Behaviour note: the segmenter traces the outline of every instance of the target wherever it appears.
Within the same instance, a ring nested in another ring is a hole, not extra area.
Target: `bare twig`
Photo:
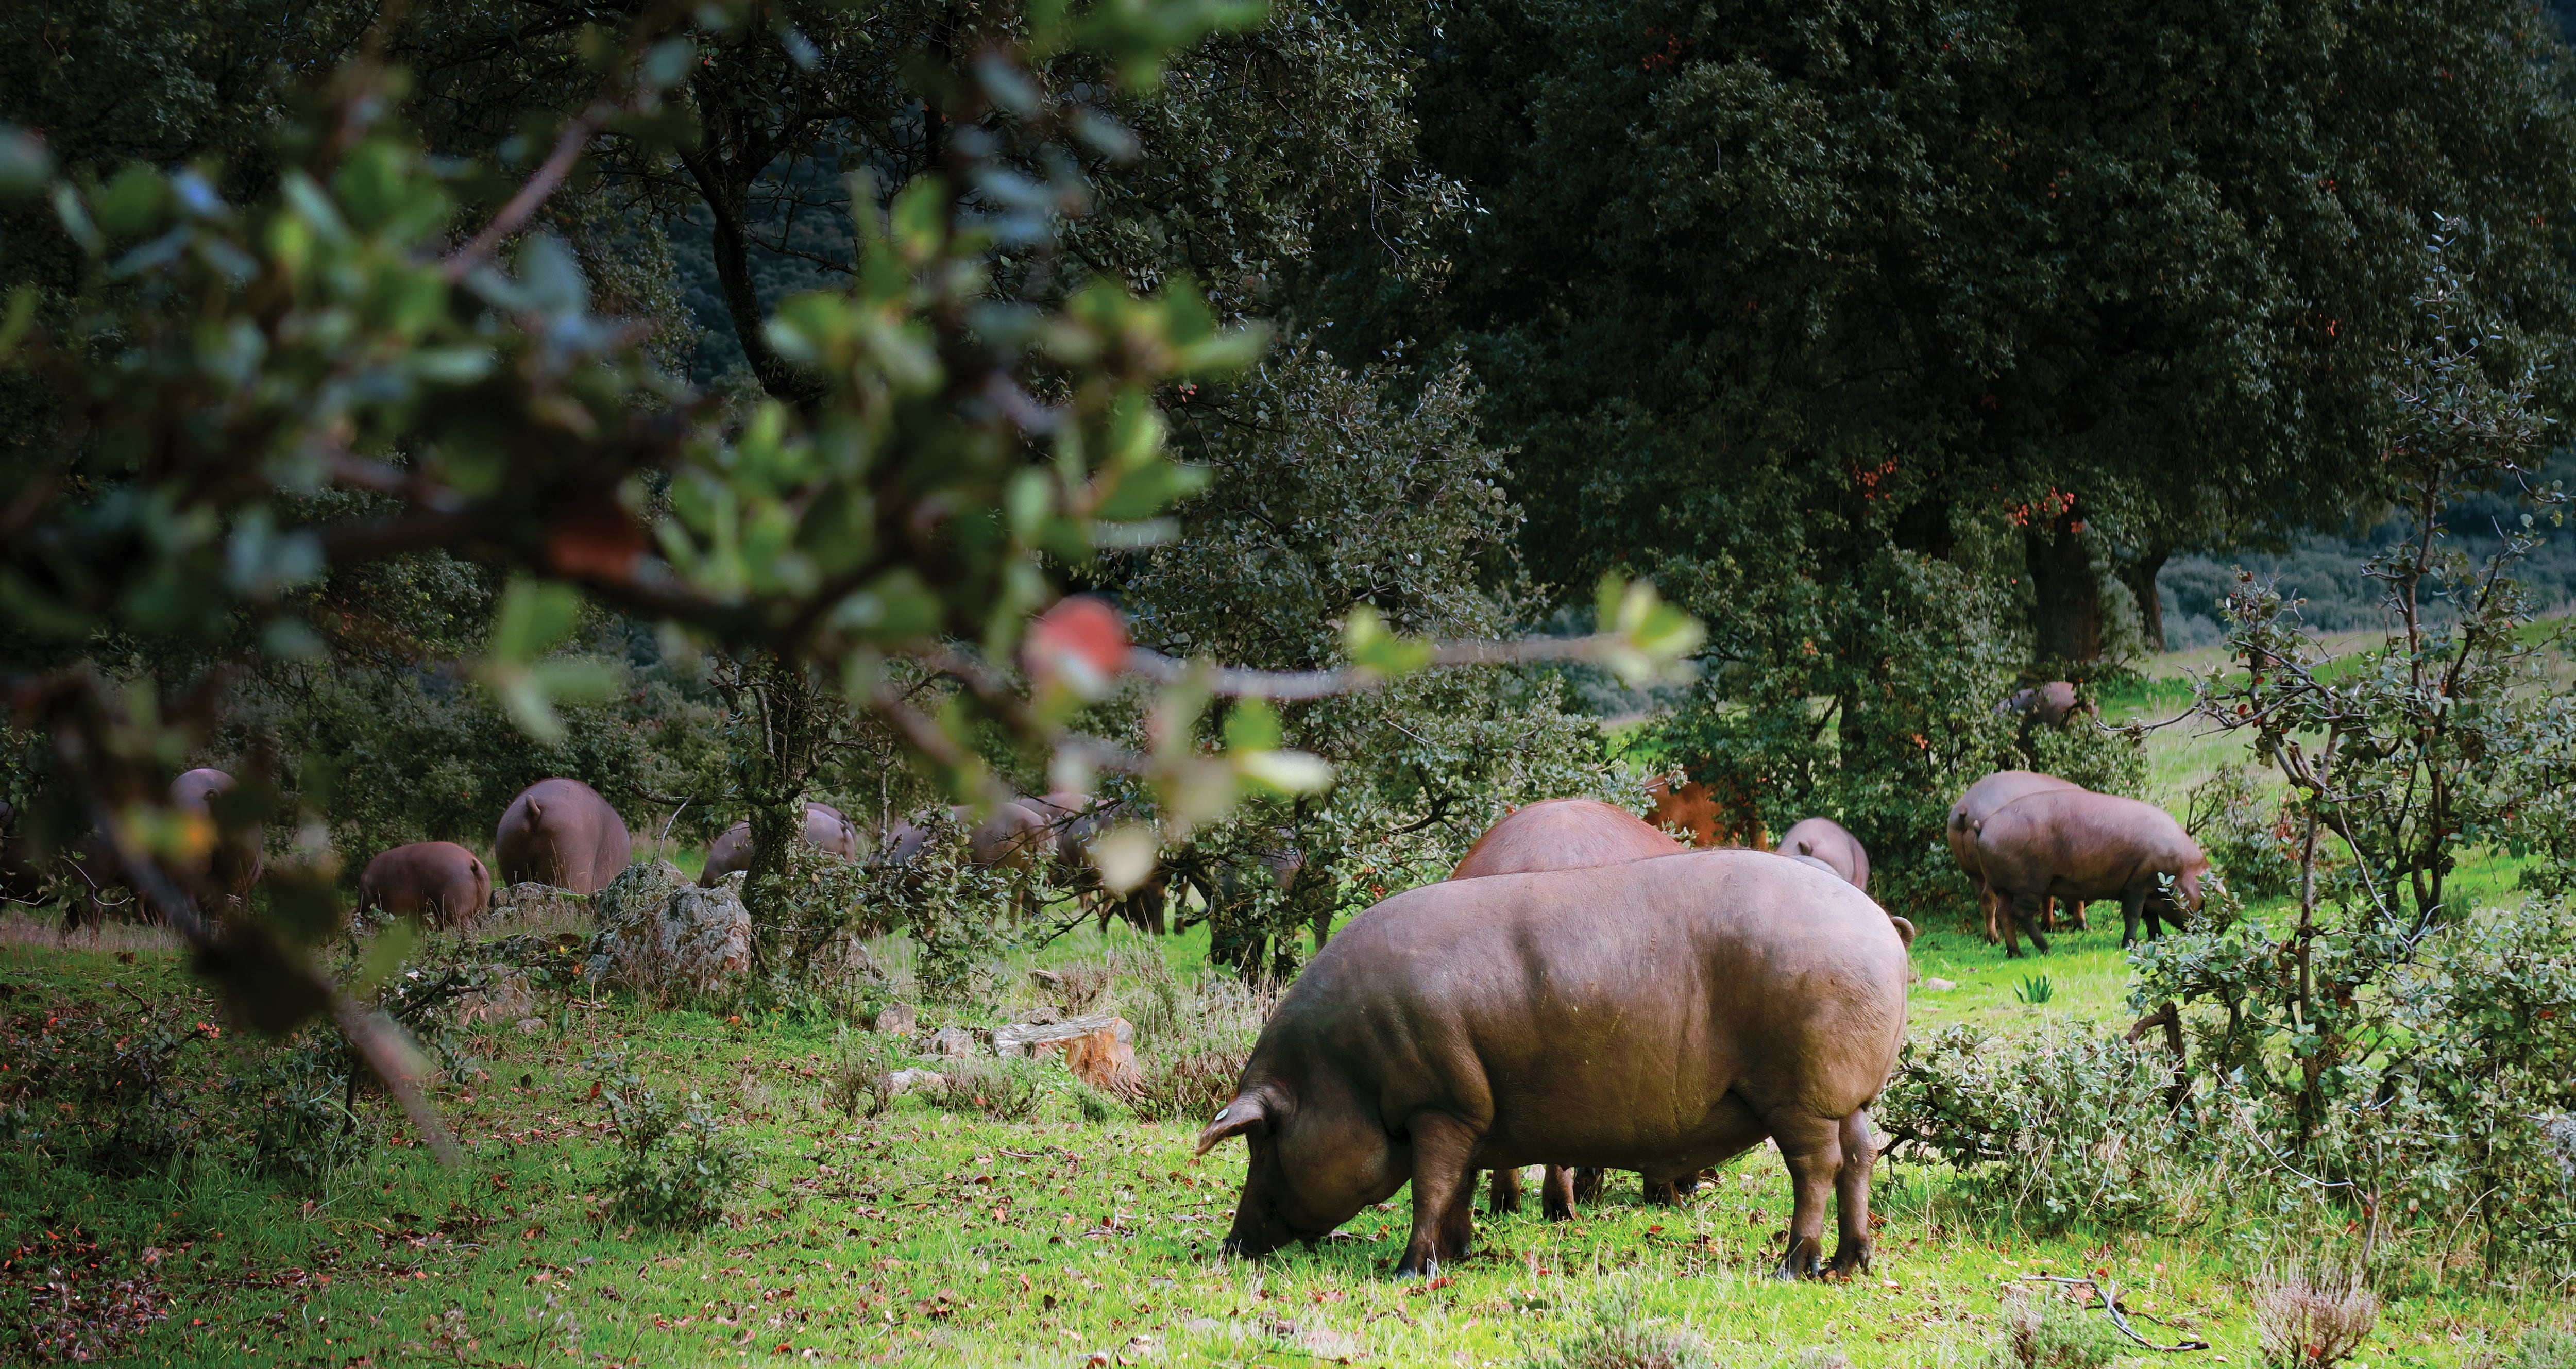
[[[522,229],[529,218],[559,188],[602,127],[618,112],[618,106],[605,101],[594,104],[565,126],[545,161],[474,238],[442,262],[443,275],[451,282],[461,280],[503,242]]]

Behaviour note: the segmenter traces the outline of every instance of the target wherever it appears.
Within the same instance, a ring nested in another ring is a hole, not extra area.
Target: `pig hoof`
[[[1397,1281],[1427,1280],[1438,1276],[1439,1265],[1436,1258],[1424,1260],[1418,1267],[1409,1262],[1400,1264],[1394,1273]]]

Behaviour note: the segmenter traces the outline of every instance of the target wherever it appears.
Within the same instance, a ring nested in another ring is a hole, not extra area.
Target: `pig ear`
[[[1247,1094],[1238,1096],[1222,1109],[1201,1133],[1197,1143],[1196,1156],[1202,1156],[1225,1139],[1247,1132],[1266,1123],[1268,1119],[1261,1102],[1256,1096]]]

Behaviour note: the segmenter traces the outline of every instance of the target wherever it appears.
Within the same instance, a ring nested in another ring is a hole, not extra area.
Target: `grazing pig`
[[[1829,873],[1761,851],[1709,850],[1592,868],[1445,881],[1395,895],[1359,916],[1316,956],[1266,1021],[1232,1099],[1199,1136],[1201,1154],[1229,1136],[1247,1135],[1250,1163],[1225,1250],[1256,1257],[1298,1238],[1312,1243],[1410,1181],[1414,1224],[1396,1273],[1426,1277],[1468,1253],[1474,1170],[1565,1160],[1673,1180],[1774,1139],[1791,1173],[1794,1210],[1781,1277],[1817,1274],[1827,1197],[1840,1197],[1834,1270],[1849,1274],[1869,1263],[1868,1189],[1875,1150],[1864,1111],[1885,1085],[1905,1031],[1907,953],[1882,910]]]
[[[1566,798],[1539,801],[1509,812],[1483,834],[1453,870],[1450,880],[1593,867],[1678,853],[1688,848],[1665,832],[1614,805],[1592,799]],[[1578,1195],[1588,1202],[1599,1195],[1600,1176],[1588,1173],[1578,1177],[1584,1193],[1577,1194],[1578,1176],[1561,1164],[1545,1165],[1541,1190],[1542,1213],[1550,1220],[1571,1220]],[[1489,1210],[1498,1214],[1519,1210],[1521,1177],[1515,1167],[1494,1170],[1489,1187]],[[1648,1179],[1647,1196],[1669,1201],[1679,1194]]]
[[[1824,817],[1811,817],[1799,821],[1785,834],[1775,850],[1778,854],[1809,857],[1822,863],[1863,893],[1868,891],[1870,866],[1866,850],[1856,837],[1839,823]]]
[[[374,857],[364,869],[358,884],[358,910],[379,909],[391,914],[417,916],[437,927],[465,927],[477,922],[488,908],[493,884],[487,867],[467,848],[451,842],[421,842],[391,848]]]
[[[2098,714],[2098,708],[2083,701],[2075,685],[2065,681],[2054,681],[2017,691],[1995,707],[1998,714],[2018,714],[2025,728],[2033,724],[2053,729],[2065,727],[2071,718],[2084,714]]]
[[[998,806],[991,815],[970,830],[968,842],[970,858],[978,865],[1025,869],[1049,846],[1046,819],[1033,809],[1028,800],[1014,800]],[[953,811],[961,824],[972,817],[971,809],[961,806]]]
[[[835,807],[810,800],[806,805],[803,838],[808,844],[836,855],[855,859],[858,852],[858,832]],[[712,888],[726,876],[749,867],[753,852],[748,820],[731,825],[711,846],[698,885]]]
[[[2161,918],[2170,915],[2179,927],[2184,914],[2201,906],[2200,882],[2209,862],[2177,821],[2154,804],[2078,789],[2034,792],[1996,809],[1974,827],[1977,864],[1998,900],[2010,905],[2011,915],[2003,927],[2009,956],[2019,957],[2016,924],[2042,953],[2049,949],[2034,920],[2044,897],[2122,900],[2125,946],[2136,943],[2142,913],[2151,937],[2161,934]],[[2161,887],[2164,876],[2175,881],[2170,898]]]
[[[1453,880],[1495,875],[1589,867],[1676,853],[1689,849],[1668,834],[1614,805],[1590,799],[1568,798],[1538,801],[1508,813],[1477,840],[1449,877]]]
[[[2051,790],[2077,790],[2081,787],[2053,776],[2026,770],[2004,770],[1988,775],[1971,786],[1949,810],[1945,836],[1956,863],[1972,882],[1981,908],[1984,938],[1991,945],[1999,941],[1999,902],[1977,862],[1975,827],[1998,808],[2029,794]],[[2054,899],[2043,900],[2043,916],[2053,910]],[[2079,926],[2084,925],[2080,903],[2074,911]]]
[[[570,778],[547,778],[530,786],[516,797],[500,819],[493,847],[500,876],[505,884],[535,881],[585,894],[603,888],[625,869],[631,858],[631,843],[627,828],[611,805],[588,785]]]
[[[174,807],[203,818],[217,827],[207,854],[172,868],[172,876],[209,915],[218,919],[238,918],[247,911],[247,897],[263,871],[261,827],[255,823],[225,829],[212,812],[217,798],[237,787],[234,777],[218,769],[200,768],[184,772],[170,785],[169,794]]]
[[[909,865],[917,856],[929,837],[928,829],[911,819],[897,819],[874,836],[869,861],[874,864],[898,867]]]

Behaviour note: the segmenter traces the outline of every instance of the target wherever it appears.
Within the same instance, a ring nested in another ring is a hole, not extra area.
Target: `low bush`
[[[2221,765],[2210,778],[2192,789],[2186,799],[2185,825],[2233,889],[2246,896],[2266,898],[2288,895],[2298,887],[2302,846],[2300,832],[2286,793],[2258,791],[2245,766]]]
[[[2267,1369],[2327,1369],[2357,1353],[2377,1323],[2378,1299],[2351,1273],[2314,1275],[2295,1265],[2279,1272],[2266,1270],[2251,1284],[2251,1303],[2261,1352]]]
[[[1999,1318],[2000,1331],[1988,1363],[1991,1369],[2106,1369],[2125,1345],[2105,1319],[2088,1313],[2082,1306],[2060,1292],[2016,1288],[2007,1292]]]
[[[724,1132],[702,1100],[694,1092],[686,1104],[665,1099],[627,1077],[601,1093],[616,1130],[618,1150],[603,1180],[609,1200],[604,1211],[611,1219],[662,1230],[699,1230],[714,1224],[751,1179],[751,1156]]]
[[[2097,1033],[2088,1025],[2050,1028],[2028,1042],[2012,1043],[1967,1024],[1944,1028],[1925,1043],[1909,1042],[1873,1116],[1893,1141],[1928,1152],[1967,1172],[1971,1190],[2043,1230],[2078,1220],[2126,1221],[2147,1217],[2170,1202],[2161,1180],[2175,1140],[2163,1090],[2170,1082],[2170,1060],[2151,1048]]]
[[[1041,1065],[1025,1060],[987,1060],[980,1057],[961,1057],[942,1068],[939,1082],[928,1091],[933,1104],[949,1112],[977,1114],[998,1122],[1021,1122],[1033,1115],[1045,1097],[1047,1080]]]
[[[1700,1339],[1684,1329],[1662,1325],[1644,1315],[1637,1286],[1622,1279],[1586,1305],[1576,1330],[1547,1350],[1525,1361],[1526,1369],[1715,1369],[1715,1362]]]

